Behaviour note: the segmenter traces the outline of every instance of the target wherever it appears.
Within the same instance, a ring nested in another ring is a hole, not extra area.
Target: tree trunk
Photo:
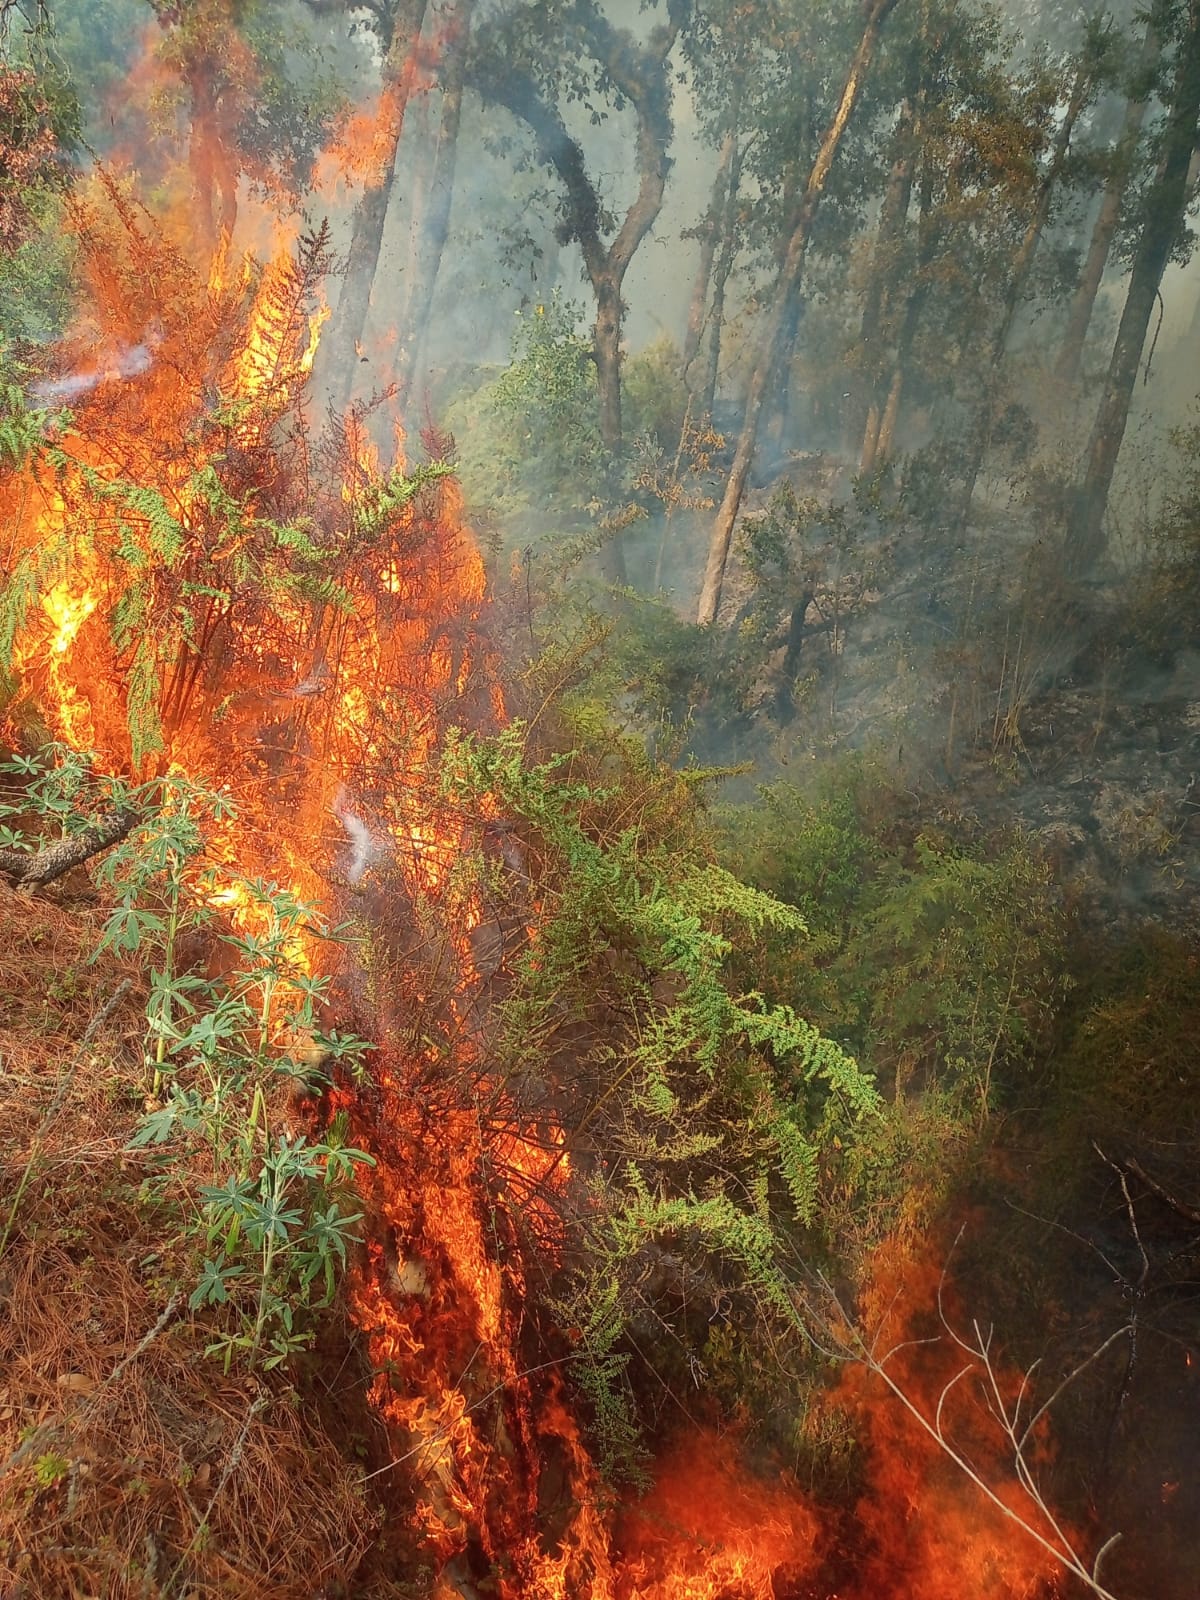
[[[771,387],[775,400],[775,415],[773,421],[776,448],[780,456],[787,450],[791,423],[791,371],[795,356],[804,305],[798,284],[789,301],[776,354],[775,369],[775,381]]]
[[[189,82],[191,103],[188,160],[194,194],[196,234],[206,263],[212,261],[218,248],[217,197],[216,101],[209,73],[202,71],[191,74]]]
[[[1088,253],[1071,300],[1066,328],[1055,367],[1055,376],[1067,386],[1077,382],[1082,355],[1096,300],[1120,220],[1125,196],[1133,169],[1133,159],[1149,101],[1144,96],[1128,100],[1115,157],[1115,165],[1107,180],[1100,209],[1094,225]],[[1154,23],[1148,21],[1137,70],[1139,80],[1144,80],[1160,53],[1161,45]]]
[[[424,214],[413,224],[418,232],[414,271],[406,314],[406,343],[397,375],[400,408],[408,403],[418,367],[426,351],[433,300],[450,224],[464,82],[465,60],[475,0],[457,0],[446,22],[441,67],[442,102],[438,134]]]
[[[736,140],[735,129],[729,128],[722,142],[718,167],[709,206],[700,236],[700,257],[691,297],[682,354],[682,373],[685,380],[698,353],[705,326],[705,315],[718,239],[727,204]]]
[[[398,0],[382,72],[376,166],[367,179],[355,210],[346,270],[335,310],[320,342],[313,384],[315,392],[340,412],[351,396],[379,258],[405,113],[416,71],[418,46],[428,0]]]
[[[1078,487],[1067,531],[1066,564],[1070,574],[1081,577],[1092,570],[1104,549],[1104,517],[1149,323],[1166,265],[1179,234],[1188,196],[1188,180],[1200,112],[1200,0],[1192,0],[1184,33],[1180,39],[1161,164],[1146,201],[1146,219],[1135,251],[1129,288],[1087,454],[1082,483]]]
[[[984,392],[972,431],[971,452],[965,474],[960,516],[964,522],[969,515],[978,478],[990,443],[995,420],[998,381],[1013,325],[1048,218],[1055,188],[1067,158],[1076,123],[1091,94],[1094,72],[1086,63],[1078,68],[1069,102],[1055,139],[1050,162],[1038,187],[1034,209],[1012,263],[1001,318],[993,336],[989,357],[983,373]]]
[[[864,440],[874,416],[874,429],[878,429],[879,393],[886,371],[882,341],[883,314],[896,268],[896,250],[903,232],[910,204],[916,144],[916,119],[913,100],[907,97],[902,103],[896,130],[897,153],[882,204],[873,252],[871,276],[867,288],[859,336],[859,366],[854,385],[855,392],[846,426],[848,444]]]
[[[830,172],[874,54],[883,24],[898,0],[872,0],[860,42],[851,63],[836,110],[826,130],[811,169],[796,224],[793,229],[759,345],[747,395],[746,412],[729,479],[713,529],[698,610],[698,625],[707,626],[716,620],[729,549],[755,447],[760,415],[775,364],[775,354],[788,314],[789,305],[800,286],[811,229]]]
[[[907,371],[924,307],[931,288],[929,273],[936,241],[933,220],[933,183],[927,156],[923,163],[919,195],[919,210],[916,269],[913,288],[905,306],[886,399],[881,410],[877,399],[872,405],[865,429],[858,471],[860,476],[868,476],[890,456]]]
[[[614,457],[620,453],[622,441],[621,381],[620,376],[620,345],[623,308],[619,280],[614,272],[607,271],[597,275],[593,283],[597,304],[597,311],[594,329],[594,350],[598,380],[600,434],[606,448]]]
[[[714,408],[719,369],[727,286],[737,251],[737,223],[742,155],[740,147],[735,145],[721,227],[721,244],[713,280],[713,290],[708,320],[708,338],[703,379],[700,393],[701,415],[711,417]]]

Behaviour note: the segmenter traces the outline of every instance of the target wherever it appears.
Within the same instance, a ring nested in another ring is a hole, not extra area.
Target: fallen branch
[[[1120,1174],[1128,1174],[1136,1178],[1167,1207],[1189,1222],[1200,1225],[1200,1207],[1185,1202],[1169,1192],[1163,1185],[1150,1175],[1134,1157],[1128,1157],[1122,1160],[1110,1157],[1093,1141],[1093,1147],[1102,1160]]]
[[[60,839],[36,852],[28,853],[8,848],[0,848],[0,871],[14,883],[23,887],[40,887],[58,879],[74,868],[126,838],[138,819],[135,813],[125,808],[116,808],[105,813],[79,833]]]
[[[964,1355],[963,1367],[941,1388],[933,1417],[926,1415],[888,1365],[899,1350],[914,1344],[938,1343],[937,1338],[906,1341],[881,1353],[874,1342],[860,1333],[832,1285],[819,1272],[814,1280],[826,1310],[810,1302],[804,1306],[810,1320],[807,1330],[816,1348],[833,1360],[859,1363],[880,1380],[908,1415],[1001,1515],[1023,1530],[1054,1562],[1077,1579],[1096,1600],[1117,1600],[1099,1578],[1103,1561],[1121,1537],[1116,1533],[1104,1541],[1091,1561],[1078,1549],[1051,1509],[1035,1477],[1030,1446],[1036,1429],[1065,1390],[1129,1331],[1124,1327],[1116,1330],[1061,1381],[1046,1402],[1032,1410],[1030,1389],[1037,1363],[1026,1372],[1015,1400],[1010,1399],[994,1365],[992,1329],[985,1330],[974,1320],[971,1337],[965,1338],[954,1329],[945,1310],[943,1294],[945,1272],[938,1293],[938,1314],[946,1334]],[[1015,1478],[1026,1499],[1027,1512],[1014,1508],[946,1430],[945,1407],[951,1393],[962,1380],[973,1377],[980,1382],[984,1403],[1005,1440]],[[813,1338],[814,1325],[820,1337]]]

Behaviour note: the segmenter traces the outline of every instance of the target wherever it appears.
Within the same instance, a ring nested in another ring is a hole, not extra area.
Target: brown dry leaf
[[[96,1379],[82,1373],[65,1373],[59,1375],[56,1381],[59,1386],[72,1392],[85,1395],[93,1392],[97,1386]]]

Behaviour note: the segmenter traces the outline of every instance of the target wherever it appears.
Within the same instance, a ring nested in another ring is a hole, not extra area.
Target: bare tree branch
[[[1093,1147],[1102,1160],[1120,1174],[1128,1174],[1134,1176],[1158,1199],[1187,1221],[1200,1225],[1200,1208],[1179,1199],[1148,1173],[1134,1157],[1119,1160],[1109,1156],[1093,1142]]]
[[[960,1470],[992,1506],[1033,1540],[1057,1565],[1077,1578],[1097,1600],[1117,1600],[1098,1578],[1102,1561],[1120,1538],[1119,1532],[1106,1539],[1089,1565],[1051,1509],[1038,1483],[1027,1453],[1034,1429],[1064,1392],[1089,1367],[1130,1330],[1121,1327],[1070,1372],[1026,1423],[1022,1418],[1036,1364],[1026,1372],[1015,1401],[1007,1401],[992,1355],[993,1331],[972,1322],[973,1339],[964,1338],[951,1324],[943,1305],[943,1285],[939,1285],[938,1310],[946,1334],[969,1358],[940,1389],[932,1418],[926,1415],[888,1364],[904,1344],[894,1346],[880,1357],[874,1343],[860,1332],[829,1281],[819,1274],[817,1280],[824,1308],[805,1298],[809,1334],[817,1348],[834,1360],[858,1362],[881,1381],[916,1424]],[[1011,1506],[949,1433],[944,1411],[953,1390],[972,1374],[980,1380],[986,1406],[1006,1441],[1013,1470],[1029,1505],[1027,1514]]]

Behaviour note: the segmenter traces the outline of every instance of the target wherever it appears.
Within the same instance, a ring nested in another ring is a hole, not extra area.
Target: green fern
[[[527,730],[516,724],[490,740],[455,734],[446,743],[440,776],[446,799],[470,815],[485,794],[528,847],[528,862],[538,864],[525,914],[534,921],[533,938],[511,967],[513,990],[494,1014],[497,1038],[490,1051],[518,1084],[530,1077],[548,1081],[569,1140],[604,1157],[589,1179],[566,1301],[572,1322],[584,1329],[579,1384],[593,1404],[597,1431],[628,1444],[624,1356],[630,1327],[647,1318],[671,1333],[672,1348],[687,1351],[707,1338],[707,1322],[689,1332],[690,1305],[720,1303],[745,1307],[747,1329],[759,1320],[801,1327],[789,1276],[799,1229],[820,1236],[827,1175],[881,1115],[881,1099],[869,1075],[838,1045],[789,1007],[736,989],[730,967],[737,940],[769,931],[780,940],[803,940],[806,920],[796,909],[738,880],[706,854],[694,791],[635,752],[610,751],[611,759],[589,765],[579,753],[529,760]],[[608,782],[627,753],[623,782]]]

